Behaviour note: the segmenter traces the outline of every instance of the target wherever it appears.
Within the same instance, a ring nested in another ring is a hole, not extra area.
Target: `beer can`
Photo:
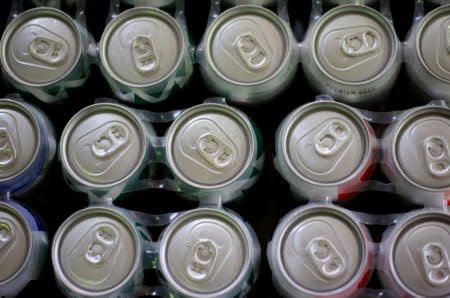
[[[245,114],[238,110],[227,105],[214,103],[204,103],[185,110],[171,125],[166,134],[166,162],[176,182],[178,191],[188,197],[202,200],[219,195],[223,203],[236,198],[246,189],[254,183],[260,172],[263,164],[264,158],[261,136],[257,128]]]
[[[351,212],[337,206],[311,204],[293,210],[284,217],[277,227],[267,249],[267,255],[272,274],[273,281],[280,294],[286,297],[356,297],[359,292],[368,282],[371,276],[374,256],[371,247],[371,239],[366,227],[359,222]]]
[[[311,103],[301,106],[295,110],[282,121],[276,134],[276,155],[274,160],[275,166],[278,171],[290,185],[292,191],[297,197],[316,200],[342,200],[363,189],[373,171],[376,164],[376,139],[372,128],[358,111],[344,104],[333,101],[326,100]]]
[[[258,104],[273,98],[286,88],[295,75],[298,62],[298,47],[289,25],[272,11],[257,5],[238,5],[223,12],[213,21],[206,31],[203,41],[203,53],[198,55],[203,77],[208,87],[216,93],[237,103],[248,104]]]
[[[51,255],[56,281],[62,292],[69,297],[130,297],[134,289],[143,284],[143,268],[145,249],[145,243],[150,242],[150,237],[145,229],[124,209],[104,207],[88,207],[73,214],[60,226],[54,237]]]
[[[4,32],[0,44],[0,59],[3,69],[3,73],[6,80],[17,89],[33,95],[37,98],[48,103],[57,101],[67,96],[66,89],[83,85],[89,73],[89,67],[87,55],[87,33],[85,29],[78,26],[76,22],[61,10],[48,7],[40,7],[25,11],[9,23]]]
[[[32,105],[18,100],[4,99],[0,99],[0,191],[2,194],[11,193],[17,194],[22,193],[36,185],[43,179],[55,155],[56,149],[56,142],[52,125],[44,113]]]
[[[143,122],[135,111],[122,105],[114,103],[98,103],[84,108],[72,117],[64,129],[61,136],[59,152],[63,170],[69,183],[80,189],[101,190],[107,191],[114,187],[124,187],[137,181],[139,175],[147,164],[150,150],[150,136],[156,135],[154,129],[147,123]]]
[[[406,214],[393,226],[384,233],[378,260],[378,271],[380,280],[386,289],[392,289],[397,297],[448,297],[450,293],[450,216],[448,212],[439,210],[421,210]]]
[[[328,94],[335,98],[348,104],[368,106],[383,98],[393,86],[401,66],[401,46],[391,22],[384,17],[381,13],[367,6],[352,4],[342,4],[330,10],[322,16],[308,29],[301,52],[304,73],[311,85],[320,93]]]
[[[37,279],[44,266],[44,262],[46,255],[48,244],[46,231],[41,221],[36,214],[17,203],[13,201],[4,201],[0,203],[0,296],[16,296],[27,285],[29,281]]]
[[[219,209],[207,208],[199,208],[184,213],[177,218],[164,230],[160,240],[159,266],[162,281],[168,286],[170,292],[175,296],[203,298],[210,297],[244,297],[256,279],[260,257],[260,247],[255,234],[251,227],[236,214]]]
[[[189,46],[189,42],[183,28],[175,19],[165,12],[156,8],[148,7],[136,7],[123,12],[108,24],[102,35],[99,47],[101,71],[118,98],[136,103],[158,102],[165,99],[177,89],[183,87],[192,73],[193,67]]]
[[[450,199],[450,109],[443,106],[432,106],[428,105],[411,109],[403,113],[398,120],[387,128],[383,137],[383,160],[381,165],[387,177],[393,182],[398,192],[410,200],[419,204],[441,202],[446,199]]]

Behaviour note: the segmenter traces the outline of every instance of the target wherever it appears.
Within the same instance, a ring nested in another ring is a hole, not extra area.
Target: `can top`
[[[110,208],[98,207],[90,207],[79,211],[69,217],[59,228],[53,241],[52,258],[55,274],[63,284],[77,294],[88,296],[101,296],[114,293],[123,287],[129,280],[134,278],[135,271],[141,264],[141,248],[137,232],[130,221],[121,213]]]
[[[208,61],[217,74],[227,81],[241,85],[255,85],[269,80],[279,72],[287,62],[291,48],[292,37],[288,27],[276,14],[265,8],[255,5],[240,5],[227,10],[218,16],[209,27],[205,36],[205,50]]]
[[[159,9],[148,7],[137,7],[125,11],[108,24],[101,38],[99,49],[102,66],[113,79],[124,85],[134,87],[143,87],[155,85],[163,81],[173,73],[182,62],[184,55],[186,41],[179,24],[170,15]]]
[[[432,191],[450,189],[450,109],[442,107],[422,107],[413,110],[406,115],[397,125],[398,129],[394,136],[392,144],[394,153],[394,161],[399,168],[402,175],[409,181],[420,188],[428,189]]]
[[[7,99],[0,99],[0,183],[5,182],[21,174],[27,169],[38,154],[41,140],[39,125],[37,119],[25,105],[19,102]]]
[[[101,103],[86,107],[73,116],[64,129],[60,143],[60,154],[63,167],[74,180],[83,185],[94,188],[108,188],[122,183],[141,170],[148,148],[148,143],[145,128],[139,119],[135,116],[131,110],[122,105],[110,103]]]
[[[447,213],[435,212],[426,212],[413,217],[398,228],[390,254],[393,261],[390,263],[394,276],[405,290],[413,296],[432,297],[444,297],[450,293],[450,217]]]
[[[30,241],[31,237],[31,231],[26,221],[20,213],[11,206],[5,203],[0,203],[0,269],[0,287],[13,279],[21,270],[25,266],[27,261],[30,256],[32,242]]]
[[[25,11],[8,24],[3,34],[1,41],[1,62],[4,69],[15,81],[27,86],[43,86],[51,84],[61,80],[76,66],[82,51],[82,45],[81,34],[75,22],[65,13],[60,10],[46,7],[40,7]]]
[[[161,270],[168,284],[184,296],[195,297],[222,297],[229,296],[231,289],[246,281],[244,279],[248,272],[253,251],[248,233],[246,233],[242,222],[229,213],[216,209],[201,208],[187,212],[176,219],[162,234],[160,250],[160,262]]]
[[[185,111],[173,123],[167,133],[167,160],[173,172],[185,183],[194,187],[204,189],[218,188],[228,185],[241,177],[249,167],[251,162],[256,157],[256,137],[251,124],[245,115],[233,108],[220,104],[200,104]]]
[[[419,59],[422,64],[428,71],[433,76],[440,80],[450,83],[450,62],[448,58],[450,51],[450,34],[447,32],[450,25],[450,5],[446,5],[437,8],[427,14],[421,22],[419,26],[415,44]]]
[[[301,106],[290,114],[284,121],[280,134],[284,157],[292,171],[298,176],[314,184],[339,184],[357,175],[364,167],[370,157],[371,143],[370,133],[367,125],[362,118],[355,110],[343,104],[332,101],[319,101]]]
[[[378,11],[366,6],[350,4],[342,5],[332,9],[322,16],[315,25],[312,47],[313,58],[320,69],[332,80],[341,82],[345,84],[363,84],[374,80],[384,73],[394,61],[395,54],[400,46],[392,26]]]
[[[273,244],[275,256],[274,265],[279,266],[284,279],[300,293],[307,293],[311,295],[341,293],[346,287],[352,287],[352,281],[363,276],[368,268],[368,249],[363,231],[356,221],[340,208],[328,206],[317,206],[313,205],[297,209],[288,214],[278,226],[274,235]]]

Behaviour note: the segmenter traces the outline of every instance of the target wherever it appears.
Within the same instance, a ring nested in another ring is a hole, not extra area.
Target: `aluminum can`
[[[256,180],[263,166],[264,156],[261,136],[257,128],[245,114],[238,110],[224,104],[206,103],[198,105],[186,110],[172,123],[166,134],[166,162],[176,182],[178,191],[187,196],[202,200],[220,196],[222,203],[239,197],[242,191],[250,187]]]
[[[289,25],[272,11],[257,5],[238,5],[223,12],[211,23],[205,34],[202,45],[198,52],[198,58],[202,74],[207,86],[216,93],[234,102],[244,104],[257,104],[272,99],[288,86],[295,75],[298,63],[298,46]]]
[[[286,117],[280,125],[276,134],[276,155],[274,161],[277,170],[289,184],[293,193],[300,198],[319,200],[342,200],[357,192],[362,190],[373,171],[376,164],[376,139],[372,128],[358,111],[344,104],[329,100],[313,102],[299,107]]]
[[[0,204],[0,296],[15,296],[32,280],[38,279],[39,275],[43,268],[48,246],[47,233],[41,221],[36,214],[17,203],[13,201],[2,201]]]
[[[383,98],[391,89],[398,75],[401,64],[401,46],[391,22],[377,11],[367,6],[352,4],[344,4],[331,9],[310,26],[302,46],[301,54],[304,72],[307,79],[314,88],[320,93],[328,94],[335,98],[348,104],[363,106],[368,106]]]
[[[383,159],[381,165],[386,175],[395,185],[398,192],[416,204],[438,203],[450,198],[450,109],[443,106],[433,106],[429,105],[411,109],[400,115],[399,119],[387,128],[383,137]]]
[[[66,88],[79,87],[83,85],[89,73],[89,67],[87,53],[87,32],[65,13],[60,10],[48,7],[40,7],[25,11],[9,23],[4,32],[0,44],[0,59],[3,69],[3,73],[6,80],[17,89],[33,95],[37,98],[48,103],[54,102],[67,96]]]
[[[60,143],[59,153],[62,164],[63,170],[69,183],[82,189],[99,190],[107,191],[114,187],[124,187],[137,181],[139,175],[148,163],[148,157],[151,150],[149,137],[157,134],[149,124],[142,121],[136,111],[116,103],[99,103],[84,108],[71,118],[62,133]]]
[[[393,226],[384,233],[378,260],[378,269],[379,277],[386,289],[392,289],[397,297],[448,297],[450,290],[450,215],[447,211],[429,209],[411,212],[406,214]]]
[[[44,113],[32,105],[18,100],[4,99],[0,99],[0,192],[3,194],[17,194],[25,192],[42,181],[55,155],[56,149],[56,142],[52,125]]]
[[[309,204],[303,207],[295,209],[286,215],[277,226],[272,239],[268,246],[267,255],[274,283],[280,293],[286,297],[356,297],[360,290],[365,287],[371,276],[374,258],[371,248],[371,239],[366,227],[359,222],[351,212],[337,206]]]
[[[118,98],[135,103],[144,103],[161,101],[167,98],[175,89],[183,87],[192,73],[193,67],[188,38],[182,26],[172,17],[164,11],[150,7],[136,7],[123,12],[108,24],[101,38],[99,46],[101,71]]]
[[[201,298],[212,297],[244,297],[256,279],[260,257],[260,247],[254,231],[236,214],[219,209],[209,208],[199,208],[184,213],[177,218],[164,230],[160,240],[160,251],[159,260],[161,279],[168,287],[170,292],[176,296]]]
[[[108,207],[88,207],[73,214],[61,225],[55,235],[52,246],[52,261],[57,283],[63,293],[70,297],[130,297],[135,289],[143,284],[143,267],[146,243],[150,243],[150,237],[147,231],[124,209]]]

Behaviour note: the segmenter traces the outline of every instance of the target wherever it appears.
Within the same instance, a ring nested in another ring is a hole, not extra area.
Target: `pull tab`
[[[95,141],[91,146],[91,150],[95,157],[100,158],[106,158],[112,155],[125,145],[129,139],[129,132],[128,128],[118,122],[105,130]]]
[[[217,137],[212,134],[207,134],[201,136],[198,141],[198,151],[203,158],[211,164],[214,168],[221,169],[227,167],[231,162],[234,158],[234,154],[233,149],[225,144],[221,139]]]
[[[61,63],[65,61],[67,57],[68,48],[62,43],[45,37],[37,37],[30,43],[30,52],[33,57],[42,62],[51,65],[56,65]]]
[[[218,252],[218,248],[216,244],[212,241],[208,239],[200,239],[192,248],[191,255],[187,259],[188,262],[187,267],[187,275],[191,280],[198,281],[204,280],[208,278],[213,270],[217,258]]]
[[[429,172],[433,175],[439,177],[450,176],[450,151],[446,142],[443,138],[435,136],[431,137],[427,138],[424,142],[425,157]]]
[[[331,120],[328,124],[314,139],[314,143],[316,152],[320,155],[325,156],[331,156],[335,154],[347,143],[350,138],[351,130],[347,124],[342,121],[338,120]]]
[[[108,224],[104,224],[97,229],[94,233],[89,245],[85,254],[85,258],[89,263],[94,264],[100,264],[106,261],[111,254],[114,248],[117,244],[119,239],[117,230],[113,226]]]
[[[427,279],[430,284],[437,287],[445,286],[450,280],[450,264],[448,256],[446,251],[440,243],[428,243],[422,250],[422,260]]]
[[[15,147],[10,134],[7,128],[4,127],[0,127],[0,169],[8,168],[14,164],[17,158],[17,151]]]
[[[135,65],[139,72],[146,74],[152,73],[158,70],[160,62],[159,61],[159,57],[157,53],[153,43],[150,37],[141,35],[136,37],[132,43],[132,50],[133,58]]]
[[[330,241],[323,237],[319,237],[310,241],[307,246],[307,249],[310,256],[317,269],[322,276],[327,279],[335,279],[339,277],[344,273],[346,268],[344,260],[342,256],[335,247]]]
[[[256,71],[261,70],[267,67],[270,62],[270,58],[267,52],[263,47],[259,41],[250,33],[245,33],[238,36],[235,42],[235,46],[239,54],[244,61],[249,70]]]
[[[341,48],[343,52],[347,55],[351,57],[355,57],[360,56],[376,51],[380,46],[380,37],[378,33],[374,31],[368,30],[368,31],[351,34],[345,36],[342,40]]]
[[[15,232],[12,225],[9,223],[5,221],[0,221],[0,251],[4,249],[8,244],[12,243],[15,237]]]

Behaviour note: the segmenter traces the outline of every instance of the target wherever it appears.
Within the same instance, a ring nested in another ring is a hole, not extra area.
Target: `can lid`
[[[368,159],[371,148],[369,131],[362,118],[351,108],[343,104],[332,101],[320,101],[302,106],[293,112],[285,121],[280,134],[283,145],[283,153],[288,164],[295,174],[315,184],[339,184],[358,174],[358,170],[363,169]]]
[[[91,207],[79,211],[68,218],[60,227],[55,236],[52,249],[52,260],[56,276],[63,284],[75,293],[90,296],[94,293],[99,296],[113,293],[134,277],[137,269],[141,264],[141,248],[137,233],[131,222],[122,214],[112,209],[100,207]]]
[[[0,183],[5,182],[19,175],[25,171],[36,157],[38,153],[40,144],[40,132],[39,125],[35,117],[26,106],[18,102],[7,99],[0,99]]]
[[[83,185],[95,188],[107,188],[124,182],[141,169],[148,147],[145,129],[142,124],[128,108],[117,104],[107,103],[101,103],[89,106],[78,112],[67,124],[62,134],[60,144],[60,154],[63,166],[72,178]]]
[[[249,167],[256,154],[256,138],[251,124],[245,115],[233,108],[220,104],[201,104],[188,109],[177,118],[171,126],[167,134],[167,157],[170,167],[181,180],[191,186],[203,189],[218,188],[230,184],[241,176]]]
[[[174,72],[183,60],[186,42],[179,24],[168,14],[158,9],[149,7],[137,7],[125,11],[108,24],[101,38],[99,47],[100,57],[102,65],[109,75],[124,85],[142,87],[154,85],[164,80]]]
[[[395,32],[391,24],[377,11],[367,6],[355,5],[341,5],[329,11],[319,19],[315,26],[312,48],[313,54],[317,64],[332,80],[340,81],[350,84],[357,84],[373,80],[384,73],[395,56],[395,52],[398,47]]]
[[[445,5],[435,9],[425,16],[418,30],[416,45],[420,61],[430,73],[439,79],[450,83],[450,61],[448,57],[450,53],[450,33],[449,29],[450,25],[450,5]]]
[[[398,229],[400,229],[394,241],[393,247],[391,252],[393,261],[391,266],[394,268],[394,275],[413,296],[434,297],[444,297],[450,293],[450,215],[442,213],[423,213],[423,214],[412,218]]]
[[[19,273],[21,269],[25,266],[30,254],[31,250],[30,248],[32,244],[30,241],[31,233],[26,221],[20,213],[11,206],[5,203],[0,203],[0,269],[0,286],[8,282],[13,279],[15,275]]]
[[[290,49],[290,34],[287,27],[278,16],[269,10],[260,6],[252,5],[240,5],[224,11],[210,26],[205,36],[206,55],[216,73],[228,81],[238,84],[256,84],[268,80],[278,72],[287,61]]]
[[[175,220],[164,232],[161,237],[160,264],[162,272],[171,287],[184,295],[191,297],[222,297],[229,296],[231,289],[244,282],[243,278],[247,275],[250,266],[251,250],[248,236],[244,231],[241,223],[224,211],[213,209],[202,208],[187,212]]]
[[[394,160],[400,168],[401,172],[408,180],[422,188],[426,188],[434,190],[450,188],[450,109],[442,107],[422,107],[414,110],[403,119],[398,125],[398,129],[394,137],[393,146],[395,153]]]
[[[23,12],[8,25],[3,34],[1,42],[1,62],[4,69],[13,79],[24,85],[33,86],[41,86],[50,84],[60,80],[66,76],[76,65],[82,50],[81,34],[75,22],[66,14],[60,10],[46,7],[40,7]]]

